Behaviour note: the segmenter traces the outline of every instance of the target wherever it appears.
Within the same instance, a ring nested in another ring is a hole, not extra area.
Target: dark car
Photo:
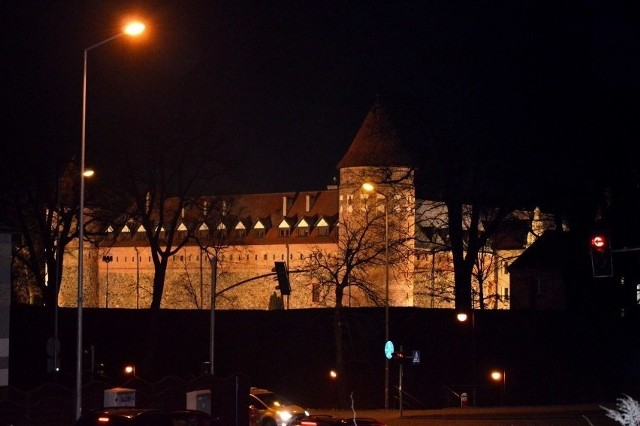
[[[373,418],[365,417],[337,417],[330,415],[318,414],[304,417],[295,421],[291,426],[386,426],[386,424]]]
[[[116,407],[112,408],[106,408],[89,411],[81,415],[74,425],[79,426],[190,426],[208,426],[217,425],[218,423],[212,420],[210,416],[203,412],[195,410],[174,410],[155,408]]]

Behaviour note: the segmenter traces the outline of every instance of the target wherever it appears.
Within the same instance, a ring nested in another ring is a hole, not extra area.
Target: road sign
[[[385,343],[384,352],[385,350],[385,355],[387,359],[391,359],[393,357],[394,351],[394,343],[393,345],[392,341],[388,341]]]
[[[415,364],[420,364],[420,351],[418,350],[414,350],[412,356],[412,363]]]

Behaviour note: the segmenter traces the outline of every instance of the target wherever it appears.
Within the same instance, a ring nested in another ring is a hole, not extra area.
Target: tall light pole
[[[497,382],[502,380],[502,405],[506,404],[505,403],[506,383],[506,370],[502,368],[502,371],[496,370],[492,371],[490,375],[492,379],[493,380]]]
[[[385,343],[389,341],[389,261],[389,242],[388,219],[388,212],[389,204],[387,195],[379,192],[374,184],[366,182],[361,186],[365,192],[371,193],[376,191],[384,197],[385,203],[384,213],[385,225],[384,234],[385,256]],[[385,356],[385,382],[384,399],[385,409],[389,409],[389,401],[390,397],[389,392],[389,359]]]
[[[472,405],[475,406],[476,402],[476,348],[475,325],[475,312],[472,305],[471,310],[471,316],[472,338],[472,376],[471,380],[472,384]],[[458,321],[462,322],[466,322],[468,318],[468,314],[465,312],[458,312],[457,317]]]
[[[113,260],[113,256],[111,255],[105,255],[101,258],[106,264],[106,279],[105,300],[105,308],[109,307],[108,303],[109,297],[109,263]]]
[[[215,343],[215,314],[216,302],[217,280],[217,262],[218,264],[217,254],[213,254],[210,261],[211,265],[211,283],[210,306],[210,347],[209,370],[210,377],[213,377],[215,372],[214,367]]]
[[[84,222],[85,168],[86,126],[87,82],[87,64],[88,52],[93,49],[124,35],[136,36],[142,33],[145,27],[141,22],[131,22],[119,33],[105,40],[84,49],[83,72],[82,103],[81,153],[80,158],[80,193],[78,223],[78,275],[77,298],[77,332],[76,387],[76,400],[75,408],[76,420],[80,417],[81,413],[82,399],[82,327],[83,285],[83,274],[84,270],[83,263]]]

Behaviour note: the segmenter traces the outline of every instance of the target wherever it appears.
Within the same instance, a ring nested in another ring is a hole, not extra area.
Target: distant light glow
[[[133,21],[126,25],[123,31],[126,34],[132,36],[136,36],[140,34],[145,31],[145,25],[141,22],[137,21]]]
[[[362,184],[362,186],[363,190],[367,192],[371,192],[375,191],[375,185],[371,184],[373,183],[366,182]]]
[[[461,322],[465,322],[467,320],[468,316],[466,313],[462,312],[457,314],[457,320]]]
[[[496,381],[498,381],[502,379],[502,373],[498,371],[492,371],[491,374],[491,378]]]

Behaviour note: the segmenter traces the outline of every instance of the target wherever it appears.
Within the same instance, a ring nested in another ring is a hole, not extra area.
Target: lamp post
[[[361,186],[365,192],[371,193],[376,191],[384,197],[385,203],[384,215],[385,221],[384,237],[385,253],[385,343],[389,341],[389,262],[389,248],[388,215],[388,210],[389,204],[387,195],[379,192],[374,184],[366,182]],[[389,359],[385,356],[385,376],[384,405],[385,409],[389,409]]]
[[[113,260],[113,256],[111,255],[106,255],[102,257],[102,259],[106,264],[106,279],[105,300],[105,308],[108,308],[109,290],[109,263]]]
[[[472,379],[471,377],[472,385],[472,405],[475,406],[476,400],[476,354],[475,321],[475,315],[473,307],[471,309],[472,342]],[[466,322],[468,318],[468,314],[465,312],[461,312],[456,315],[459,322]]]
[[[210,261],[211,265],[211,283],[210,306],[210,344],[209,373],[212,378],[215,372],[214,367],[215,343],[215,314],[216,302],[217,280],[217,262],[218,264],[217,254],[213,254]]]
[[[84,270],[83,261],[84,219],[85,154],[86,140],[86,114],[87,92],[87,66],[88,52],[93,49],[124,35],[136,36],[142,33],[145,27],[141,22],[132,22],[125,27],[122,32],[89,47],[84,49],[83,66],[82,110],[81,144],[80,167],[80,192],[78,222],[78,277],[77,300],[77,331],[76,374],[76,400],[75,408],[76,420],[80,417],[81,413],[82,397],[82,322],[83,290],[83,274]]]
[[[490,375],[492,379],[493,380],[497,382],[502,380],[502,405],[506,404],[505,403],[506,385],[506,370],[503,369],[502,371],[496,370],[492,371]]]

